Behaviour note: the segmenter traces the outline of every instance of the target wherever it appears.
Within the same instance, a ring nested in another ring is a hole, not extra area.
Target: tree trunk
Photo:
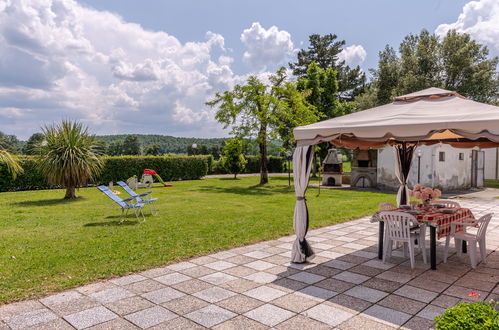
[[[267,147],[266,134],[266,130],[263,126],[260,130],[259,134],[259,138],[260,142],[259,141],[260,157],[260,184],[267,184],[268,182],[268,173],[267,162],[268,164],[267,155]]]
[[[74,199],[76,198],[75,191],[75,187],[67,187],[66,192],[64,199]]]
[[[236,179],[237,173],[234,173],[234,179]]]

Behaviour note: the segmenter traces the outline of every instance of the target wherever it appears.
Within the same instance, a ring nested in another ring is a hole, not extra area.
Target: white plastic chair
[[[457,255],[461,257],[461,248],[463,240],[468,242],[472,269],[477,267],[477,243],[479,245],[482,263],[486,264],[486,231],[493,214],[489,213],[476,220],[464,222],[455,222],[451,223],[451,233],[446,238],[444,253],[444,262],[447,261],[449,245],[451,237],[454,237],[455,247],[457,251]],[[478,227],[476,234],[467,232],[466,228],[470,226]],[[456,232],[456,226],[462,226],[463,230]]]
[[[445,205],[444,207],[447,208],[461,208],[461,206],[458,202],[449,200],[435,200],[437,201],[433,201],[432,204],[436,204]]]
[[[385,238],[387,242],[384,253],[383,260],[385,263],[391,256],[393,242],[401,242],[404,246],[404,256],[405,254],[405,247],[408,246],[411,265],[411,269],[415,267],[415,247],[418,247],[422,253],[424,263],[427,263],[425,234],[426,232],[426,224],[420,224],[415,217],[410,214],[402,212],[382,212],[380,215],[381,219],[385,222],[386,231]],[[410,231],[415,226],[419,226],[419,231]],[[416,246],[416,240],[418,243]]]

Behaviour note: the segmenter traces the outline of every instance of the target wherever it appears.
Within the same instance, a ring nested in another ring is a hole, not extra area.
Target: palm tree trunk
[[[64,199],[74,199],[76,198],[75,191],[75,187],[67,187],[66,192]]]

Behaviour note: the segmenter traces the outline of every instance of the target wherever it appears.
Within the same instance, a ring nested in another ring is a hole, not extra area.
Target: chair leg
[[[482,262],[484,264],[488,263],[487,262],[487,258],[486,245],[485,238],[483,238],[483,239],[479,241],[479,245]]]
[[[411,269],[413,269],[415,268],[415,264],[414,247],[414,241],[410,241],[408,244],[409,253],[411,266]]]
[[[383,260],[384,263],[388,262],[389,258],[391,257],[393,245],[393,241],[390,239],[389,238],[386,242]]]
[[[143,212],[143,208],[139,208],[140,214],[142,215],[143,221],[144,223],[146,219],[144,213]]]
[[[402,243],[403,253],[404,257],[407,257],[407,243],[405,242]]]
[[[457,255],[458,256],[460,257],[462,254],[462,248],[461,250],[462,244],[462,240],[455,237],[454,238],[454,242]]]
[[[477,264],[477,242],[475,241],[470,241],[468,245],[469,245],[469,251],[471,262],[471,264],[472,268],[476,268]]]
[[[445,263],[447,262],[449,246],[451,237],[449,234],[446,238],[445,246],[444,249],[444,253],[443,262]]]
[[[419,240],[419,244],[420,250],[423,256],[423,260],[424,264],[427,264],[426,244],[426,242],[424,234],[420,234]]]

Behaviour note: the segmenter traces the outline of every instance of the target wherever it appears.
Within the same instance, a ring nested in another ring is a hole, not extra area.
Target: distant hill
[[[148,135],[134,134],[138,137],[142,147],[145,147],[151,144],[160,144],[162,154],[166,153],[185,154],[188,146],[192,146],[194,144],[201,145],[205,145],[209,148],[214,147],[219,147],[223,146],[226,139],[228,138],[189,138],[160,135]],[[123,141],[127,135],[123,134],[121,135],[110,135],[96,136],[96,140],[102,141],[109,144],[115,141]]]

